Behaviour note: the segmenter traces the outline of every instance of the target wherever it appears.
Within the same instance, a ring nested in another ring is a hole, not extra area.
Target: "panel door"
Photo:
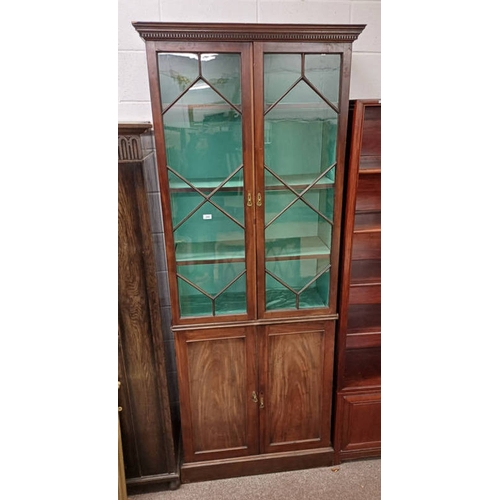
[[[178,368],[182,430],[185,462],[208,460],[250,455],[258,453],[258,421],[256,356],[255,333],[253,326],[176,332],[176,350],[178,358]]]
[[[324,322],[296,323],[262,327],[263,331],[260,348],[260,389],[259,398],[261,433],[261,452],[267,453],[315,448],[329,446],[331,441],[330,432],[332,397],[334,322]]]
[[[342,426],[341,439],[341,451],[359,451],[369,449],[380,449],[381,443],[381,396],[379,391],[378,393],[358,394],[340,394],[338,398],[340,422]]]
[[[339,249],[348,93],[348,83],[345,75],[349,72],[350,55],[342,44],[307,44],[255,43],[254,57],[256,65],[254,86],[256,127],[255,134],[256,150],[257,234],[259,299],[258,308],[260,317],[281,317],[285,315],[310,316],[320,313],[336,313],[338,255]]]
[[[154,73],[151,88],[155,122],[157,154],[167,249],[173,320],[175,324],[191,324],[255,318],[255,255],[254,236],[252,110],[250,43],[197,43],[159,42],[148,49],[148,57]]]

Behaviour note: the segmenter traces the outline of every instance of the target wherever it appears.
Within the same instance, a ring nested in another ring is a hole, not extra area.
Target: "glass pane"
[[[208,202],[206,202],[174,231],[174,239],[177,261],[186,261],[217,259],[244,259],[245,245],[244,229],[238,225],[218,209]]]
[[[268,130],[265,146],[264,159],[266,166],[281,176],[306,174],[316,177],[334,164],[336,156],[337,120],[338,115],[309,85],[302,81],[277,104],[265,117],[265,126]]]
[[[322,226],[326,225],[331,229],[331,225],[314,210],[299,199],[278,217],[269,224],[265,231],[266,241],[281,238],[289,238],[290,236],[311,237],[316,237],[322,232]],[[294,195],[288,196],[286,192],[277,191],[266,194],[266,218],[272,219],[276,214],[270,212],[268,216],[268,206],[278,206],[278,208],[291,198],[297,199]],[[272,201],[276,198],[280,199],[286,196],[286,199],[277,201],[275,205]]]
[[[264,100],[266,108],[280,99],[285,93],[301,76],[301,54],[264,54]]]
[[[299,294],[298,303],[294,294],[275,279],[267,275],[266,309],[328,307],[329,287],[329,271],[314,281],[314,278],[329,266],[332,231],[332,224],[327,221],[314,210],[299,199],[268,225],[265,231],[266,269],[293,290]],[[329,198],[328,193],[333,197],[333,189],[316,189],[306,194],[308,202],[317,209]],[[276,205],[281,206],[294,197],[283,191],[266,192],[266,212],[273,199],[279,200]]]
[[[174,228],[195,209],[205,201],[203,197],[194,191],[191,187],[170,171],[168,171],[169,184],[170,188],[171,210],[173,225]]]
[[[177,278],[180,308],[181,316],[206,316],[212,315],[212,300],[181,279]]]
[[[221,185],[216,182],[207,182],[205,187],[199,187],[200,191],[214,203],[226,213],[234,218],[243,226],[244,222],[243,174],[242,168],[237,173],[230,178],[227,182]],[[168,174],[170,190],[171,208],[172,218],[174,229],[193,211],[199,208],[208,200],[169,170]],[[207,213],[204,220],[212,220],[212,215],[210,211],[213,205],[209,203],[207,207]],[[209,196],[215,189],[218,189],[215,193]]]
[[[181,316],[212,316],[221,314],[246,312],[245,206],[242,140],[242,113],[237,107],[241,104],[241,54],[193,53],[164,53],[159,56],[161,96],[164,107],[168,107],[163,116],[173,231],[180,309]]]
[[[268,274],[266,274],[266,310],[295,309],[296,309],[296,295],[273,278]]]
[[[242,169],[238,172],[214,194],[212,195],[211,200],[224,210],[228,214],[238,221],[242,225],[244,225],[244,210],[245,204],[243,188],[243,171]]]
[[[203,293],[187,283],[182,279],[178,278],[181,315],[199,315],[228,314],[229,310],[236,312],[246,312],[246,283],[243,275],[231,285],[229,284],[245,270],[245,262],[233,262],[229,263],[177,265],[178,274],[201,289]],[[221,299],[222,295],[230,298],[232,302],[224,305]],[[216,301],[216,296],[220,294],[219,300]],[[212,309],[215,303],[215,311]]]
[[[304,54],[304,78],[296,83],[301,76],[301,54],[286,55],[289,59],[289,69],[284,62],[284,54],[268,54],[264,56],[268,63],[264,66],[265,104],[269,104],[273,99],[279,99],[264,117],[265,208],[266,294],[266,310],[316,308],[329,306],[331,242],[333,229],[336,150],[338,114],[332,105],[337,103],[339,96],[339,80],[340,56],[331,54]],[[277,77],[280,73],[288,75],[288,81]]]
[[[300,295],[299,304],[299,308],[320,307],[327,307],[329,300],[330,270],[325,272]],[[318,273],[321,269],[321,264],[318,264]]]
[[[266,260],[266,269],[283,282],[290,288],[297,292],[299,292],[317,275],[329,265],[329,258],[321,259],[291,259],[270,261]]]
[[[265,207],[265,225],[269,224],[281,211],[291,203],[295,201],[297,198],[291,191],[287,190],[281,190],[279,191],[266,192]]]
[[[281,258],[302,256],[305,257],[323,256],[328,257],[330,253],[330,249],[331,229],[329,225],[324,225],[324,237],[316,236],[290,236],[286,238],[266,239],[266,259],[269,260]],[[330,238],[328,238],[328,231],[330,234]]]
[[[334,192],[333,188],[326,188],[318,189],[312,188],[302,195],[303,199],[312,207],[325,217],[323,218],[326,219],[333,223],[334,208],[333,204],[334,196]]]
[[[246,312],[245,274],[243,275],[232,285],[215,300],[215,315],[226,314],[240,314]]]
[[[177,102],[164,114],[164,127],[168,166],[180,174],[198,187],[203,187],[207,181],[214,182],[218,185],[242,164],[242,136],[241,115],[228,104],[212,89],[204,82],[200,80]]]
[[[240,55],[228,53],[219,54],[201,54],[202,76],[219,92],[231,103],[237,105],[241,105],[241,74]]]
[[[328,306],[329,282],[329,271],[324,272],[321,277],[311,283],[310,282],[329,265],[329,258],[325,259],[297,259],[270,261],[266,261],[266,269],[287,286],[285,286],[269,274],[266,274],[266,309],[270,310],[283,309],[297,309],[297,293],[298,295],[298,309],[318,307],[324,307]]]
[[[338,107],[341,58],[339,54],[305,54],[305,76],[325,98]]]
[[[299,300],[299,309],[314,308],[324,307],[328,307],[328,292],[325,296],[321,294],[317,286],[313,285],[301,293]],[[329,272],[325,273],[329,275]]]
[[[199,70],[198,55],[193,53],[162,53],[158,55],[158,63],[160,83],[161,99],[163,108],[170,104],[187,88],[199,77]]]
[[[334,184],[335,180],[335,167],[331,167],[322,177],[318,179],[319,176],[314,174],[303,174],[303,173],[291,175],[283,175],[279,176],[273,175],[273,172],[265,167],[265,183],[266,189],[281,189],[290,187],[299,193],[313,183],[317,186],[328,186]]]

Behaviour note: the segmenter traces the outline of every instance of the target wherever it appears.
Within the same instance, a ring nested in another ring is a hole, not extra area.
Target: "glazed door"
[[[258,418],[257,381],[255,332],[253,327],[235,327],[176,332],[176,348],[178,363],[182,430],[185,462],[219,459],[257,454],[259,445],[258,440]]]
[[[260,317],[306,316],[336,313],[337,275],[341,214],[344,147],[338,146],[344,143],[346,123],[341,114],[348,103],[347,84],[343,85],[347,62],[340,47],[332,44],[298,44],[256,43],[254,52],[255,66],[256,166],[257,218],[258,282],[260,286],[258,308]]]
[[[260,397],[261,453],[267,453],[326,447],[331,445],[330,433],[332,396],[334,321],[322,322],[298,323],[263,327],[260,354]]]
[[[156,42],[149,47],[150,66],[156,69],[151,90],[153,99],[157,143],[166,145],[157,151],[165,230],[173,317],[175,325],[251,319],[255,318],[255,257],[253,189],[254,184],[252,135],[253,125],[251,82],[251,44],[190,43]]]

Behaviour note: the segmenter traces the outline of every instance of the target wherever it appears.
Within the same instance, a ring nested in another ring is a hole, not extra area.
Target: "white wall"
[[[367,24],[364,31],[353,45],[352,75],[350,97],[354,99],[359,98],[381,98],[381,4],[380,0],[180,0],[119,0],[118,23],[118,121],[152,121],[147,76],[147,68],[144,42],[130,23],[134,21],[205,22],[217,22],[343,24]]]

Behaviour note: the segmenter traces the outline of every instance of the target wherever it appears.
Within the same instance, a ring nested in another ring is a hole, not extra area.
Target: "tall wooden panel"
[[[127,161],[118,163],[118,255],[119,371],[121,386],[119,393],[120,417],[127,486],[145,485],[150,483],[165,482],[174,487],[179,484],[179,477],[169,403],[160,319],[160,313],[149,221],[148,208],[144,185],[141,161]]]

